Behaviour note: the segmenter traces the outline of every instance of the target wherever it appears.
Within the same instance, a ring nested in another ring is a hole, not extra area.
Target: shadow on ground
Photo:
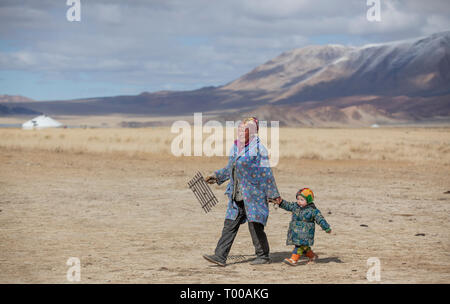
[[[284,252],[275,252],[270,254],[271,262],[274,263],[281,263],[286,258],[290,258],[292,253],[291,251],[288,251]],[[319,264],[324,263],[332,263],[330,262],[339,263],[343,263],[343,261],[338,257],[327,257],[321,258],[321,256],[319,253],[319,258],[315,262]],[[302,256],[300,260],[299,264],[304,264],[306,263],[308,259],[306,257]]]
[[[227,265],[231,265],[251,262],[253,260],[256,258],[256,255],[230,255],[227,260]],[[275,252],[270,254],[271,263],[282,263],[285,258],[289,258],[293,252],[287,251],[285,252]],[[327,257],[321,258],[319,254],[319,258],[315,261],[319,264],[334,263],[344,263],[339,257]],[[306,264],[308,259],[304,256],[299,260],[299,265]]]

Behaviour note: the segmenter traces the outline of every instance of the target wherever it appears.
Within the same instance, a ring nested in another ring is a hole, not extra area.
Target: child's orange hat
[[[296,197],[297,199],[300,194],[307,202],[308,203],[312,203],[314,200],[314,194],[311,189],[307,188],[303,188],[299,190],[296,195]]]

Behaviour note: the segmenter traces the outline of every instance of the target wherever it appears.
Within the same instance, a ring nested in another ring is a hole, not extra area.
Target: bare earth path
[[[318,264],[290,267],[280,262],[289,255],[292,248],[284,245],[290,213],[272,207],[266,230],[271,248],[272,265],[250,266],[248,260],[254,252],[247,226],[242,226],[232,249],[228,267],[222,268],[208,263],[201,256],[205,253],[212,253],[221,231],[226,208],[225,185],[212,187],[220,202],[210,213],[205,214],[185,184],[199,170],[205,174],[225,166],[226,158],[210,158],[155,156],[132,157],[118,154],[78,154],[19,150],[0,148],[0,283],[66,283],[67,262],[68,257],[78,257],[81,262],[81,283],[366,283],[367,258],[378,257],[381,262],[381,283],[450,283],[450,194],[445,194],[450,188],[449,165],[383,161],[333,161],[281,159],[274,171],[278,186],[285,199],[292,200],[298,187],[307,186],[315,191],[317,205],[333,228],[333,234],[329,235],[317,228],[315,250],[320,255]]]

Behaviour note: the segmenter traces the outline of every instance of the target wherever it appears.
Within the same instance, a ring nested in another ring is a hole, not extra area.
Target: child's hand
[[[279,198],[272,198],[268,199],[269,202],[275,204],[280,205],[282,201],[281,197],[277,197]]]

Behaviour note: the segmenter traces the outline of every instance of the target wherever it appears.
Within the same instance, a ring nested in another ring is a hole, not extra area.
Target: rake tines
[[[201,173],[199,171],[188,183],[189,188],[193,191],[201,206],[205,212],[205,213],[209,212],[212,208],[214,206],[218,203],[218,201],[214,194],[207,183],[205,181]]]

